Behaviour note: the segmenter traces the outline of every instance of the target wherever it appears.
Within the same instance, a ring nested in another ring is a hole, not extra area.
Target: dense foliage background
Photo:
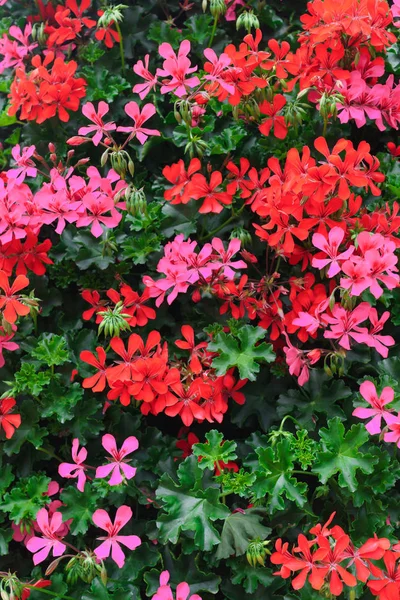
[[[55,598],[73,600],[170,599],[171,589],[183,600],[190,594],[206,599],[347,597],[397,600],[400,592],[399,550],[400,404],[398,233],[400,86],[396,20],[400,7],[381,0],[250,1],[234,0],[151,0],[113,5],[94,0],[2,0],[0,8],[0,289],[1,330],[0,473],[0,592],[2,600]]]

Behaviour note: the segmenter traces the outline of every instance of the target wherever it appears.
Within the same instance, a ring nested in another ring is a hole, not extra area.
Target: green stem
[[[118,22],[116,20],[115,23],[116,29],[119,35],[119,45],[121,62],[121,66],[123,73],[125,70],[125,60],[124,56],[123,39],[122,33]]]
[[[287,419],[289,419],[291,420],[302,429],[302,427],[300,423],[293,417],[290,415],[286,415],[283,419],[281,423],[278,431],[280,432],[283,431],[283,426]]]
[[[243,210],[245,205],[243,203],[243,206],[236,213],[232,213],[230,217],[220,225],[203,237],[200,237],[200,241],[202,242],[212,237],[235,219],[241,214]]]
[[[64,462],[61,458],[51,451],[47,450],[44,448],[36,448],[37,450],[46,454],[51,457],[56,459],[57,460],[61,463]]]
[[[60,593],[50,592],[52,591],[43,588],[39,588],[35,586],[27,584],[23,584],[25,588],[26,588],[38,591],[43,594],[48,595],[61,600],[75,600],[77,599],[70,596],[61,595]]]
[[[212,29],[209,41],[208,46],[211,46],[216,32],[217,24],[218,20],[218,16],[217,14],[214,18],[213,28]]]

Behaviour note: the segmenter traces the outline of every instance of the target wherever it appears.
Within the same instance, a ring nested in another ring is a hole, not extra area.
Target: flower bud
[[[210,0],[210,11],[211,15],[215,18],[222,16],[226,13],[227,8],[225,2],[225,0]]]
[[[91,140],[88,138],[81,136],[73,136],[67,140],[67,144],[74,146],[78,146]]]
[[[244,28],[249,34],[252,28],[258,29],[260,26],[259,21],[256,15],[251,11],[243,11],[238,17],[236,21],[236,29]]]
[[[203,13],[206,12],[208,4],[207,0],[202,0],[202,7]]]

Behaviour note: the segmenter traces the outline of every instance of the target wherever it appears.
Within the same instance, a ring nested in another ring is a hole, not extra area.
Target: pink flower
[[[227,54],[223,53],[218,58],[215,52],[210,48],[204,49],[204,54],[209,62],[206,62],[204,68],[208,74],[204,76],[204,80],[217,83],[231,95],[235,94],[235,87],[224,80],[222,76],[223,74],[231,63],[231,58]]]
[[[160,584],[156,594],[153,595],[151,600],[174,600],[174,596],[170,586],[168,584],[170,577],[168,570],[161,572],[159,582]],[[182,582],[177,585],[176,590],[176,600],[187,600],[190,593],[190,587],[186,582]],[[194,594],[189,597],[189,600],[202,600],[200,596],[196,594]]]
[[[343,240],[345,234],[342,228],[338,227],[334,227],[328,234],[328,241],[321,233],[316,233],[313,235],[312,242],[314,246],[323,252],[317,254],[312,260],[312,266],[321,270],[329,264],[328,277],[333,277],[339,273],[341,269],[339,262],[346,260],[354,253],[354,246],[351,245],[345,252],[339,254],[338,251],[339,247]],[[328,258],[323,258],[323,254],[327,254]]]
[[[55,512],[49,520],[49,514],[46,508],[41,508],[37,514],[36,518],[38,526],[44,537],[40,538],[35,536],[28,540],[26,546],[28,550],[34,553],[33,560],[34,564],[37,565],[46,559],[51,550],[52,550],[54,558],[62,555],[66,549],[66,545],[61,542],[60,534],[58,532],[63,525],[62,518],[62,514],[59,512]]]
[[[150,91],[155,89],[158,81],[157,76],[152,74],[149,70],[149,53],[144,58],[144,63],[140,59],[133,67],[133,71],[139,76],[146,80],[146,83],[136,84],[133,88],[133,93],[137,93],[142,100],[147,96]]]
[[[79,438],[74,438],[72,445],[72,458],[75,463],[61,463],[58,468],[58,471],[61,477],[70,478],[78,478],[77,488],[79,491],[84,492],[85,482],[86,480],[85,467],[84,463],[87,457],[87,450],[82,447],[78,452],[79,444]]]
[[[388,335],[377,335],[383,329],[385,322],[389,319],[390,315],[389,311],[385,311],[382,315],[380,319],[378,319],[378,314],[375,308],[370,309],[369,319],[372,327],[369,331],[369,340],[368,345],[376,349],[378,353],[386,359],[388,355],[388,350],[387,346],[392,346],[396,343],[393,337]]]
[[[4,330],[0,326],[0,368],[4,366],[5,362],[3,354],[3,350],[15,351],[15,350],[19,349],[19,345],[15,342],[11,341],[15,334],[13,331],[11,334],[5,334]]]
[[[164,43],[159,46],[159,54],[166,59],[163,63],[163,69],[157,69],[156,76],[167,77],[171,77],[170,80],[164,80],[161,89],[162,94],[174,92],[177,97],[184,97],[187,93],[187,88],[193,88],[199,85],[200,81],[197,76],[188,78],[186,77],[197,70],[197,66],[192,68],[190,61],[187,57],[190,51],[191,46],[189,40],[184,40],[180,45],[177,56],[169,43]]]
[[[347,350],[350,350],[350,337],[359,343],[364,343],[368,344],[368,330],[357,326],[369,317],[370,306],[367,302],[363,302],[352,311],[348,311],[336,303],[332,310],[332,317],[325,312],[321,317],[323,322],[331,325],[331,329],[324,332],[324,337],[330,339],[337,339],[339,344]]]
[[[109,464],[101,466],[96,469],[96,478],[106,478],[111,472],[112,474],[108,484],[112,486],[121,484],[125,478],[128,480],[134,477],[136,472],[136,469],[127,464],[126,456],[137,450],[138,446],[138,441],[136,437],[132,436],[128,437],[124,442],[120,450],[117,449],[115,437],[110,434],[105,434],[102,439],[102,445],[112,457]]]
[[[15,180],[15,183],[19,184],[23,182],[26,176],[32,177],[36,177],[37,171],[35,163],[29,158],[35,154],[36,148],[34,145],[23,148],[21,153],[21,146],[18,144],[11,149],[12,156],[18,167],[7,171],[7,176],[10,178]]]
[[[132,118],[134,122],[134,127],[124,127],[120,126],[117,130],[120,132],[130,133],[130,139],[136,136],[141,144],[145,143],[149,136],[161,136],[159,130],[143,128],[142,125],[156,113],[156,109],[154,105],[150,103],[144,105],[144,106],[141,112],[137,102],[131,101],[125,105],[125,113]]]
[[[121,220],[122,216],[115,208],[114,202],[112,198],[100,192],[86,193],[82,199],[82,204],[86,209],[86,214],[79,217],[76,223],[77,227],[87,226],[91,224],[91,232],[94,237],[99,238],[103,233],[102,224],[109,228],[113,228],[117,226]],[[110,216],[104,216],[109,212],[110,212]]]
[[[390,432],[384,434],[384,440],[385,442],[389,442],[396,443],[396,444],[400,449],[400,415],[397,415],[395,422],[391,423],[388,425]]]
[[[93,104],[90,102],[85,103],[82,107],[82,112],[88,119],[94,123],[94,125],[86,126],[80,128],[77,134],[85,136],[95,131],[92,141],[95,146],[98,146],[104,135],[108,136],[106,132],[116,130],[116,126],[114,122],[104,123],[103,118],[109,111],[109,107],[107,103],[101,100],[98,105],[97,113]]]
[[[246,264],[243,260],[233,261],[230,259],[240,250],[241,244],[240,240],[236,238],[231,240],[227,250],[224,249],[223,242],[218,238],[213,238],[211,244],[213,248],[217,253],[215,260],[216,261],[214,268],[218,269],[223,268],[223,274],[229,279],[234,279],[236,273],[233,269],[247,268]]]
[[[381,433],[381,421],[382,417],[388,426],[389,425],[397,421],[397,416],[393,415],[391,411],[385,410],[385,405],[391,403],[394,398],[394,390],[390,387],[385,387],[382,392],[379,398],[375,386],[371,381],[364,381],[360,387],[360,392],[363,398],[370,404],[372,408],[357,407],[352,414],[357,417],[363,419],[373,417],[366,425],[366,430],[372,435]]]
[[[286,335],[287,344],[289,344],[283,348],[285,354],[286,362],[289,368],[289,373],[294,376],[298,377],[298,382],[299,386],[303,386],[309,379],[309,371],[307,363],[304,357],[304,352],[293,346]]]
[[[119,536],[118,532],[129,522],[132,517],[132,511],[128,506],[124,505],[117,509],[114,524],[112,523],[108,514],[105,510],[101,509],[96,510],[92,517],[94,524],[108,533],[108,537],[99,537],[98,540],[106,540],[93,551],[99,559],[105,559],[111,554],[112,559],[115,561],[119,568],[123,567],[125,560],[125,556],[119,544],[122,544],[132,550],[141,545],[141,540],[137,535]]]

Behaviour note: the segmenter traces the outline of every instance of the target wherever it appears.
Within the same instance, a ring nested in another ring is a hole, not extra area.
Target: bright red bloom
[[[209,183],[203,174],[196,174],[191,178],[190,191],[191,198],[196,200],[203,199],[203,202],[199,210],[199,214],[214,213],[220,213],[223,209],[223,205],[228,205],[232,203],[232,195],[219,189],[223,179],[220,171],[214,171],[211,175]]]
[[[4,272],[0,270],[0,287],[4,293],[0,295],[0,309],[4,309],[3,312],[4,319],[9,323],[14,324],[19,316],[24,316],[28,315],[30,311],[30,307],[20,302],[20,294],[17,293],[29,285],[29,279],[24,275],[18,275],[10,287],[8,278]]]
[[[10,439],[13,435],[15,431],[21,424],[21,416],[18,414],[10,414],[12,410],[16,403],[15,398],[5,398],[0,401],[0,430],[3,429],[5,433],[7,439]]]
[[[85,362],[94,367],[99,371],[96,374],[83,380],[82,385],[85,388],[91,388],[95,392],[102,392],[105,388],[107,379],[106,366],[105,362],[106,360],[106,353],[102,347],[98,346],[96,350],[98,357],[97,359],[94,354],[89,351],[85,350],[80,353],[80,359]]]

